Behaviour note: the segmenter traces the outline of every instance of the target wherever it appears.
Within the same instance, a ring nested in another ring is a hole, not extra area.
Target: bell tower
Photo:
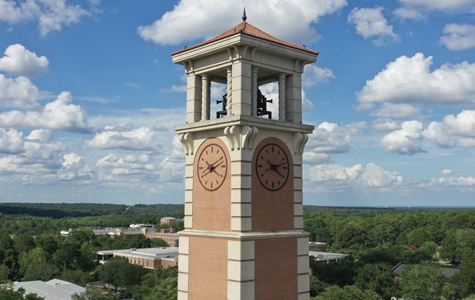
[[[186,152],[185,207],[185,230],[180,232],[178,300],[215,299],[243,300],[264,299],[309,300],[308,232],[303,231],[302,155],[308,136],[315,127],[302,123],[301,77],[305,65],[316,62],[318,52],[276,38],[247,23],[245,13],[241,24],[212,39],[173,53],[173,62],[184,66],[187,77],[186,123],[175,127]],[[278,99],[273,99],[278,105],[278,115],[273,115],[267,108],[269,101],[260,93],[259,86],[274,82],[278,83]],[[223,83],[227,87],[220,110],[215,115],[211,113],[211,82]]]

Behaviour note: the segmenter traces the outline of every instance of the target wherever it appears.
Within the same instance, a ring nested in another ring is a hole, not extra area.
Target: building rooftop
[[[443,275],[447,277],[451,277],[453,275],[457,272],[460,272],[460,269],[454,268],[446,268],[440,267],[439,270],[441,270]],[[408,264],[398,264],[393,270],[396,274],[401,275],[403,274],[401,273],[405,270],[405,266]]]
[[[71,296],[75,293],[80,293],[85,291],[85,288],[69,282],[61,280],[56,279],[52,279],[52,280],[45,282],[39,280],[35,281],[18,282],[14,282],[15,290],[21,287],[25,289],[26,294],[32,293],[36,293],[38,296],[43,297],[47,300],[71,300]]]
[[[320,261],[335,260],[340,260],[345,259],[348,255],[349,254],[333,253],[325,252],[309,251],[309,256],[311,256],[315,257],[315,259]]]
[[[130,249],[110,250],[106,250],[98,251],[97,254],[102,255],[116,255],[126,257],[132,257],[148,259],[175,259],[178,255],[178,247],[159,247],[157,248],[134,248]]]
[[[255,37],[261,39],[276,43],[282,45],[297,49],[312,53],[313,54],[319,54],[319,52],[282,40],[278,39],[246,22],[244,21],[236,26],[221,34],[216,37],[211,39],[187,48],[172,53],[172,56],[207,44],[238,34],[242,34]]]

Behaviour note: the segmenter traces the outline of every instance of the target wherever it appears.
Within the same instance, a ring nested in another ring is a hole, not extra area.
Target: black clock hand
[[[265,171],[272,170],[278,173],[281,177],[285,178],[285,176],[281,174],[279,170],[278,171],[278,167],[284,164],[286,164],[286,162],[284,163],[278,164],[280,165],[275,165],[271,163],[270,163],[269,159],[267,162],[270,164],[270,168],[269,169],[265,169],[267,170]]]

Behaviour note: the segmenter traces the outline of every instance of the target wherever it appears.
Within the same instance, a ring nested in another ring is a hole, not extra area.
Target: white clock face
[[[286,183],[289,176],[289,161],[286,153],[281,147],[275,144],[266,144],[259,152],[256,161],[256,172],[259,180],[262,186],[271,191],[276,191],[282,188]]]
[[[200,154],[198,159],[197,168],[197,175],[201,184],[206,190],[211,191],[215,191],[221,187],[226,177],[228,165],[226,156],[224,151],[219,145],[215,144],[210,144],[203,149]]]

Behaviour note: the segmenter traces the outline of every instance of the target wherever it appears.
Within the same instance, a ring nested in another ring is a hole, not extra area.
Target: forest
[[[329,252],[344,253],[349,255],[346,260],[338,263],[322,264],[311,258],[310,263],[313,273],[310,283],[312,300],[369,299],[390,299],[394,297],[401,299],[475,299],[475,209],[389,208],[352,208],[304,206],[304,229],[310,233],[310,241],[327,242]],[[177,268],[148,270],[121,259],[115,259],[103,266],[96,264],[95,253],[99,250],[156,247],[165,245],[163,240],[146,238],[142,235],[133,235],[111,239],[107,236],[96,237],[88,227],[127,227],[133,223],[144,223],[159,224],[161,218],[167,216],[183,218],[183,205],[140,205],[131,206],[108,204],[29,204],[5,203],[0,205],[0,279],[3,284],[14,281],[61,279],[84,286],[89,283],[108,283],[128,290],[137,300],[176,299],[177,291]],[[26,295],[13,291],[6,285],[1,285],[0,299],[25,299],[36,300],[33,295]],[[76,296],[75,300],[103,299],[99,290],[89,289],[86,293]],[[453,276],[447,277],[442,274],[443,268],[458,268]],[[394,273],[393,267],[401,263],[405,263],[405,270],[400,274]],[[60,236],[59,230],[73,229],[67,239]],[[117,295],[112,291],[106,299],[115,299]],[[325,291],[323,283],[335,285]],[[179,221],[176,227],[179,231],[184,225]],[[8,298],[1,293],[17,293]]]

